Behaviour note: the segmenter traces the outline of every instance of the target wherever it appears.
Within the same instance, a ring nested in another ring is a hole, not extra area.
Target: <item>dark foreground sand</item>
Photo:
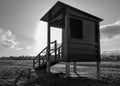
[[[103,80],[92,79],[79,76],[75,77],[70,77],[72,76],[68,77],[65,77],[65,74],[61,73],[54,73],[46,74],[48,73],[41,71],[43,72],[36,72],[38,76],[34,81],[35,82],[32,82],[37,84],[37,86],[120,86],[116,84],[112,85],[114,84],[111,83],[107,81]]]

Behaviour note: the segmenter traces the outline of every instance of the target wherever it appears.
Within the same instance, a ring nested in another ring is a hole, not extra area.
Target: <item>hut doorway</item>
[[[55,40],[57,41],[57,44],[58,46],[62,44],[62,28],[51,27],[51,42]]]

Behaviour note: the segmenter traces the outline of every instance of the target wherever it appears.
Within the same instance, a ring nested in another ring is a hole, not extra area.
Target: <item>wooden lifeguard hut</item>
[[[33,68],[38,69],[43,69],[47,68],[47,71],[50,72],[50,66],[55,64],[59,62],[66,62],[66,74],[69,75],[70,69],[69,65],[70,66],[69,62],[74,62],[74,69],[76,72],[76,62],[97,62],[97,70],[98,76],[99,78],[100,66],[100,33],[99,24],[102,19],[87,13],[70,6],[59,1],[40,19],[40,20],[44,21],[48,23],[47,42],[47,47],[40,52],[35,58],[33,61]],[[57,46],[57,41],[51,42],[51,27],[55,27],[63,29],[62,30],[62,45],[58,47]],[[51,44],[54,44],[54,48],[51,48]]]

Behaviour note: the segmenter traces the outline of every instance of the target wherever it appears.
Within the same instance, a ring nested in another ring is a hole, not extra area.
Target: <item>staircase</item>
[[[49,47],[45,47],[33,60],[33,69],[38,70],[42,69],[46,69],[47,67],[47,58],[48,60],[47,49]],[[61,47],[63,46],[57,46],[57,41],[56,40],[50,43],[50,44],[50,52],[49,50],[50,54],[49,57],[50,55],[50,66],[52,66],[60,62],[61,60]],[[51,45],[55,45],[53,46],[51,46]]]

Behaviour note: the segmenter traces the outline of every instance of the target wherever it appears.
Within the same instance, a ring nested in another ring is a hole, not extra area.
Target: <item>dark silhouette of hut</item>
[[[40,20],[44,21],[48,23],[47,42],[47,47],[40,52],[33,61],[33,67],[37,69],[43,69],[47,68],[47,71],[50,72],[50,66],[62,61],[62,62],[66,62],[66,75],[69,76],[70,69],[69,64],[70,66],[69,62],[74,62],[74,70],[76,73],[76,62],[97,62],[97,73],[99,78],[100,70],[100,33],[99,24],[102,19],[95,16],[87,13],[75,8],[68,5],[59,1],[40,19]],[[57,41],[52,42],[50,41],[51,37],[51,33],[50,32],[51,28],[49,27],[54,27],[61,28],[62,30],[62,46],[57,47]],[[53,42],[55,46],[54,49],[51,49],[51,44],[53,44]],[[46,54],[42,55],[43,51]],[[38,64],[37,66],[35,65]]]

